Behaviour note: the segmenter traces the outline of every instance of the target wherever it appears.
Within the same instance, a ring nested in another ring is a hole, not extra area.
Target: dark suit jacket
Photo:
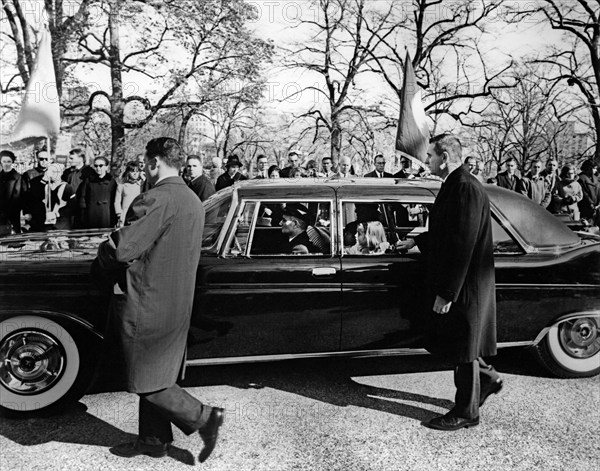
[[[302,245],[306,247],[310,253],[317,253],[321,252],[319,248],[314,245],[310,240],[310,239],[306,231],[299,234],[294,238],[287,243],[286,249],[287,253],[292,253],[295,246],[296,247]]]
[[[496,175],[497,182],[497,186],[504,188],[523,194],[527,197],[527,190],[521,178],[515,175],[513,177],[512,182],[510,179],[506,171],[500,173]]]
[[[431,314],[435,328],[434,345],[439,352],[449,356],[459,363],[471,362],[479,356],[490,356],[496,354],[496,321],[495,276],[489,199],[481,183],[462,166],[450,174],[442,186],[430,212],[429,231],[417,238],[417,242],[426,259],[430,292],[429,303],[430,313],[436,294],[453,303],[447,315]]]
[[[379,178],[377,175],[377,173],[374,169],[373,171],[368,173],[363,176],[366,178]],[[392,174],[387,172],[383,172],[383,178],[392,178],[395,176]]]
[[[200,199],[203,202],[216,192],[214,186],[210,180],[203,174],[202,175],[194,179],[188,183],[188,185]]]
[[[237,181],[247,180],[247,177],[239,172],[236,173],[232,179],[227,171],[218,177],[215,185],[216,191],[226,188],[233,185]]]
[[[113,295],[111,306],[111,329],[108,334],[109,339],[116,343],[123,357],[126,387],[129,392],[144,393],[160,390],[174,385],[183,362],[195,288],[196,272],[200,256],[202,234],[204,223],[204,208],[199,199],[191,192],[180,177],[170,177],[161,181],[133,201],[128,212],[128,225],[112,233],[109,240],[99,245],[98,262],[103,272],[114,273],[120,267],[126,270],[126,294]]]
[[[0,171],[0,225],[7,224],[9,221],[16,232],[20,232],[20,212],[24,205],[25,201],[25,190],[26,188],[21,176],[15,169],[8,172]]]
[[[397,172],[397,173],[392,176],[395,178],[409,178],[409,175],[403,170],[405,169],[402,169]]]

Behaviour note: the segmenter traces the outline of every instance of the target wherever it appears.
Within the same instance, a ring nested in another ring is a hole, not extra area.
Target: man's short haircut
[[[299,156],[299,154],[297,152],[293,151],[292,151],[288,153],[288,157],[295,156]]]
[[[11,151],[7,150],[4,150],[0,151],[0,158],[3,157],[7,157],[11,159],[13,163],[15,162],[16,158],[15,154]]]
[[[148,159],[159,157],[168,166],[180,170],[186,161],[186,155],[176,139],[166,137],[161,137],[150,140],[147,144],[146,149],[146,154]]]
[[[259,154],[256,158],[257,163],[260,159],[262,159],[263,158],[268,160],[267,156],[263,154]]]
[[[516,158],[512,157],[508,157],[505,161],[504,163],[507,164],[511,162],[514,162],[517,166],[518,168],[518,162]]]
[[[477,160],[476,158],[472,156],[469,156],[465,158],[464,161],[465,164],[468,164],[469,160],[474,160],[477,164]]]
[[[374,157],[374,162],[379,158],[383,159],[385,163],[386,158],[385,160],[385,158],[383,154],[376,154]]]
[[[188,155],[186,159],[186,162],[190,160],[197,160],[201,165],[203,164],[202,159],[200,156],[193,154],[192,155]]]
[[[102,156],[96,156],[98,157],[94,157],[93,162],[98,161],[96,160],[101,160],[106,164],[104,165],[109,166],[109,161],[106,157]]]
[[[537,158],[533,160],[532,159],[531,166],[532,166],[537,163],[539,163],[543,165],[542,161],[540,160],[542,159]]]
[[[333,161],[332,157],[328,156],[326,156],[322,158],[321,162],[324,163],[322,162],[326,160]]]
[[[83,149],[79,148],[72,148],[74,149],[70,150],[69,155],[76,155],[83,158],[85,157],[85,153]]]
[[[462,146],[459,139],[451,133],[445,133],[434,136],[430,140],[430,144],[434,144],[434,150],[438,155],[442,155],[443,152],[447,152],[449,161],[455,163],[462,164]]]
[[[35,153],[35,157],[37,158],[41,152],[47,152],[49,153],[48,149],[45,146],[41,148],[36,150]]]

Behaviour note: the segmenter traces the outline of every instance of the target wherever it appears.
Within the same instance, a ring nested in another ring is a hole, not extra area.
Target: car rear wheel
[[[91,354],[90,343],[85,347],[85,336],[82,329],[70,322],[59,323],[44,317],[32,315],[24,315],[10,318],[0,322],[0,415],[14,415],[58,408],[77,400],[83,395],[92,377]]]
[[[591,316],[572,319],[561,322],[553,326],[539,344],[534,347],[534,352],[538,360],[551,372],[556,376],[566,378],[595,376],[600,373],[600,316]]]

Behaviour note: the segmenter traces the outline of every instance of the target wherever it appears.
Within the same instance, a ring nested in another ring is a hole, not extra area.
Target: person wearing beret
[[[309,223],[309,212],[305,205],[293,203],[287,204],[283,212],[283,218],[281,222],[282,234],[288,238],[287,244],[284,249],[286,253],[297,254],[302,254],[319,253],[322,251],[312,243],[306,231]]]
[[[215,187],[216,187],[216,191],[226,188],[233,185],[237,181],[247,180],[247,177],[240,173],[240,169],[242,165],[237,155],[232,155],[227,161],[226,167],[227,171],[218,177]]]

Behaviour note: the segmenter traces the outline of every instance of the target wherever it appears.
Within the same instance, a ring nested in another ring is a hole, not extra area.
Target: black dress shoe
[[[204,444],[204,448],[200,452],[198,459],[202,464],[210,455],[215,447],[218,436],[218,431],[224,420],[224,409],[220,408],[212,408],[209,418],[206,424],[198,430],[198,432]]]
[[[135,442],[124,443],[111,448],[108,450],[113,454],[121,457],[130,458],[141,455],[145,455],[154,458],[161,458],[167,455],[169,446],[168,444],[158,445],[150,445],[141,443],[137,441]]]
[[[452,431],[479,425],[479,417],[473,419],[469,419],[455,416],[451,413],[444,414],[446,415],[436,417],[428,421],[421,423],[426,427],[438,430],[448,431]]]
[[[484,403],[488,397],[492,394],[496,394],[500,392],[503,387],[503,380],[499,379],[493,383],[489,383],[486,385],[481,387],[480,396],[479,407],[483,406]]]

